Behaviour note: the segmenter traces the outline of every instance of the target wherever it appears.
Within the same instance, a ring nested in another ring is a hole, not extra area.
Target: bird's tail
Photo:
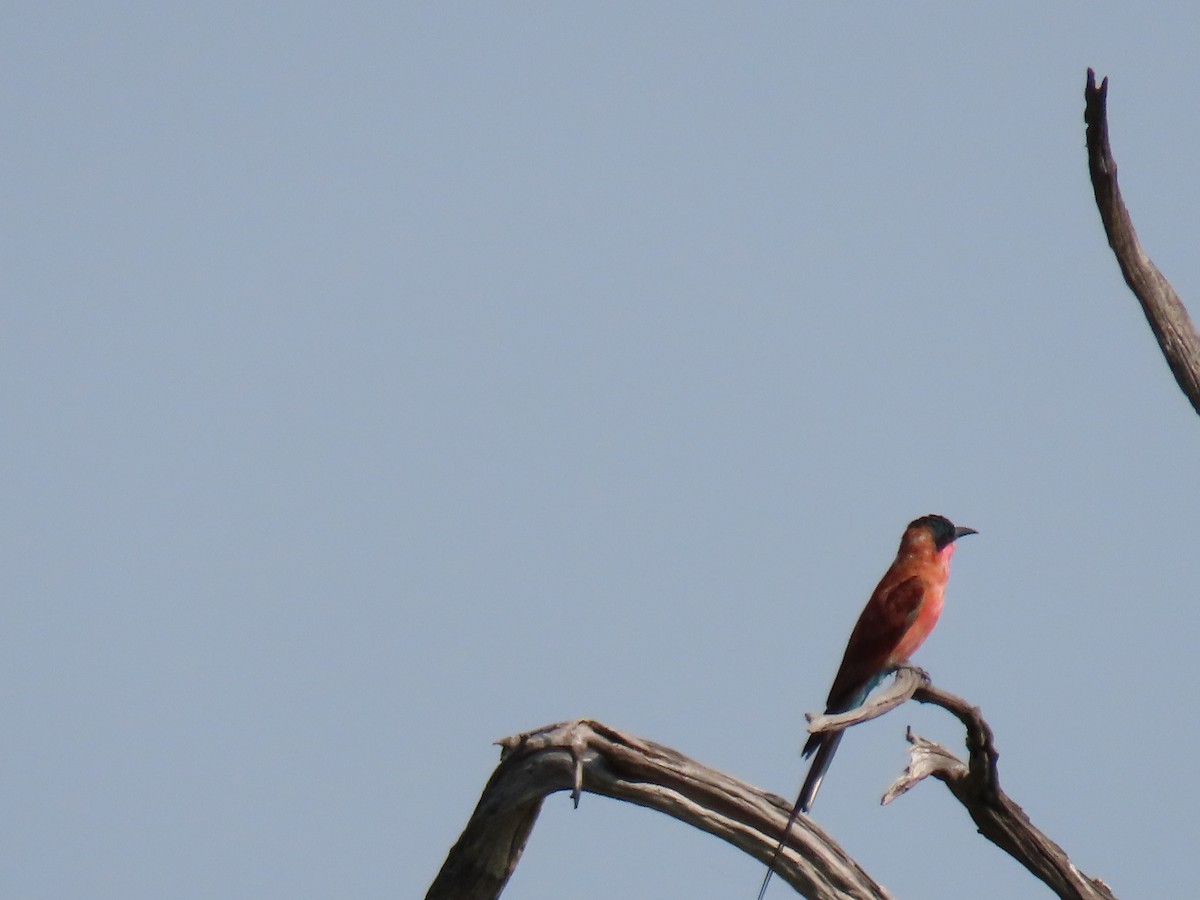
[[[787,843],[791,828],[800,814],[809,812],[834,754],[844,733],[842,730],[822,735],[814,735],[805,749],[805,757],[815,751],[816,755],[787,822],[780,841],[773,855],[756,900],[763,900],[776,865],[783,850]]]
[[[821,741],[817,744],[814,757],[797,801],[797,806],[804,812],[810,811],[815,798],[842,738],[845,732],[840,730],[820,736]]]

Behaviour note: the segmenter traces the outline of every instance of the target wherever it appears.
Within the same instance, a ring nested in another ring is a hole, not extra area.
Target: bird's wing
[[[864,693],[874,686],[888,657],[917,618],[925,597],[925,584],[920,577],[914,575],[891,584],[881,584],[863,611],[850,636],[842,663],[830,691],[827,708],[831,712],[840,712],[860,704]]]
[[[879,617],[887,623],[880,628],[881,636],[898,641],[916,619],[923,604],[926,592],[924,580],[918,576],[913,575],[891,586],[881,594],[879,608],[883,614]],[[852,633],[851,642],[855,638]]]

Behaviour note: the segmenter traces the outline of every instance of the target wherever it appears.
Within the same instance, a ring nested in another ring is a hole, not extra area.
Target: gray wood
[[[1108,240],[1127,284],[1138,300],[1169,367],[1181,389],[1196,411],[1200,414],[1200,338],[1179,296],[1141,246],[1118,186],[1117,167],[1109,142],[1107,111],[1107,77],[1097,87],[1093,70],[1088,68],[1085,92],[1085,118],[1089,171],[1095,199]]]
[[[583,719],[555,724],[500,740],[501,759],[464,831],[427,894],[427,900],[498,898],[530,835],[544,796],[569,790],[578,808],[583,793],[596,793],[662,812],[733,844],[766,864],[771,859],[791,810],[791,802],[705,766],[668,747],[620,731],[593,720]],[[1105,884],[1078,871],[1060,846],[1034,827],[1022,809],[1000,789],[992,731],[978,710],[962,699],[934,687],[922,670],[904,665],[893,682],[861,709],[841,716],[812,716],[810,729],[826,731],[850,726],[885,713],[908,697],[942,707],[959,719],[966,729],[967,763],[940,746],[910,734],[910,765],[882,799],[887,804],[929,776],[944,782],[984,835],[1060,896],[1069,900],[1116,900]],[[892,896],[807,816],[798,817],[775,869],[777,875],[810,900],[856,899],[883,900]]]
[[[595,793],[653,809],[721,838],[766,863],[771,858],[791,809],[791,802],[705,766],[668,747],[620,731],[593,720],[582,719],[550,725],[501,740],[501,759],[464,831],[427,894],[427,900],[497,898],[521,854],[544,797],[558,791],[570,791],[578,807],[582,793]],[[776,874],[812,900],[844,900],[849,896],[866,900],[889,900],[892,896],[812,821],[801,816],[777,865]]]

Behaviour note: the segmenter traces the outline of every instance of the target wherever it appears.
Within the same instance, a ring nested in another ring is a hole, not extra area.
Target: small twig
[[[915,735],[910,726],[906,731],[906,740],[913,745],[909,752],[910,761],[904,772],[891,786],[881,800],[881,805],[886,805],[909,790],[925,778],[932,776],[947,782],[967,777],[969,769],[948,750],[936,743]]]

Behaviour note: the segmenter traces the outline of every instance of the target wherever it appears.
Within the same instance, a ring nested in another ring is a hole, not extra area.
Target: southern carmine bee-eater
[[[902,536],[897,556],[875,589],[853,629],[826,703],[826,714],[844,713],[861,705],[872,689],[900,664],[906,662],[931,633],[941,613],[956,540],[977,531],[954,524],[943,516],[930,514],[910,522]],[[803,757],[815,756],[757,897],[762,900],[793,823],[801,812],[808,813],[843,735],[841,730],[811,735],[803,750]]]

